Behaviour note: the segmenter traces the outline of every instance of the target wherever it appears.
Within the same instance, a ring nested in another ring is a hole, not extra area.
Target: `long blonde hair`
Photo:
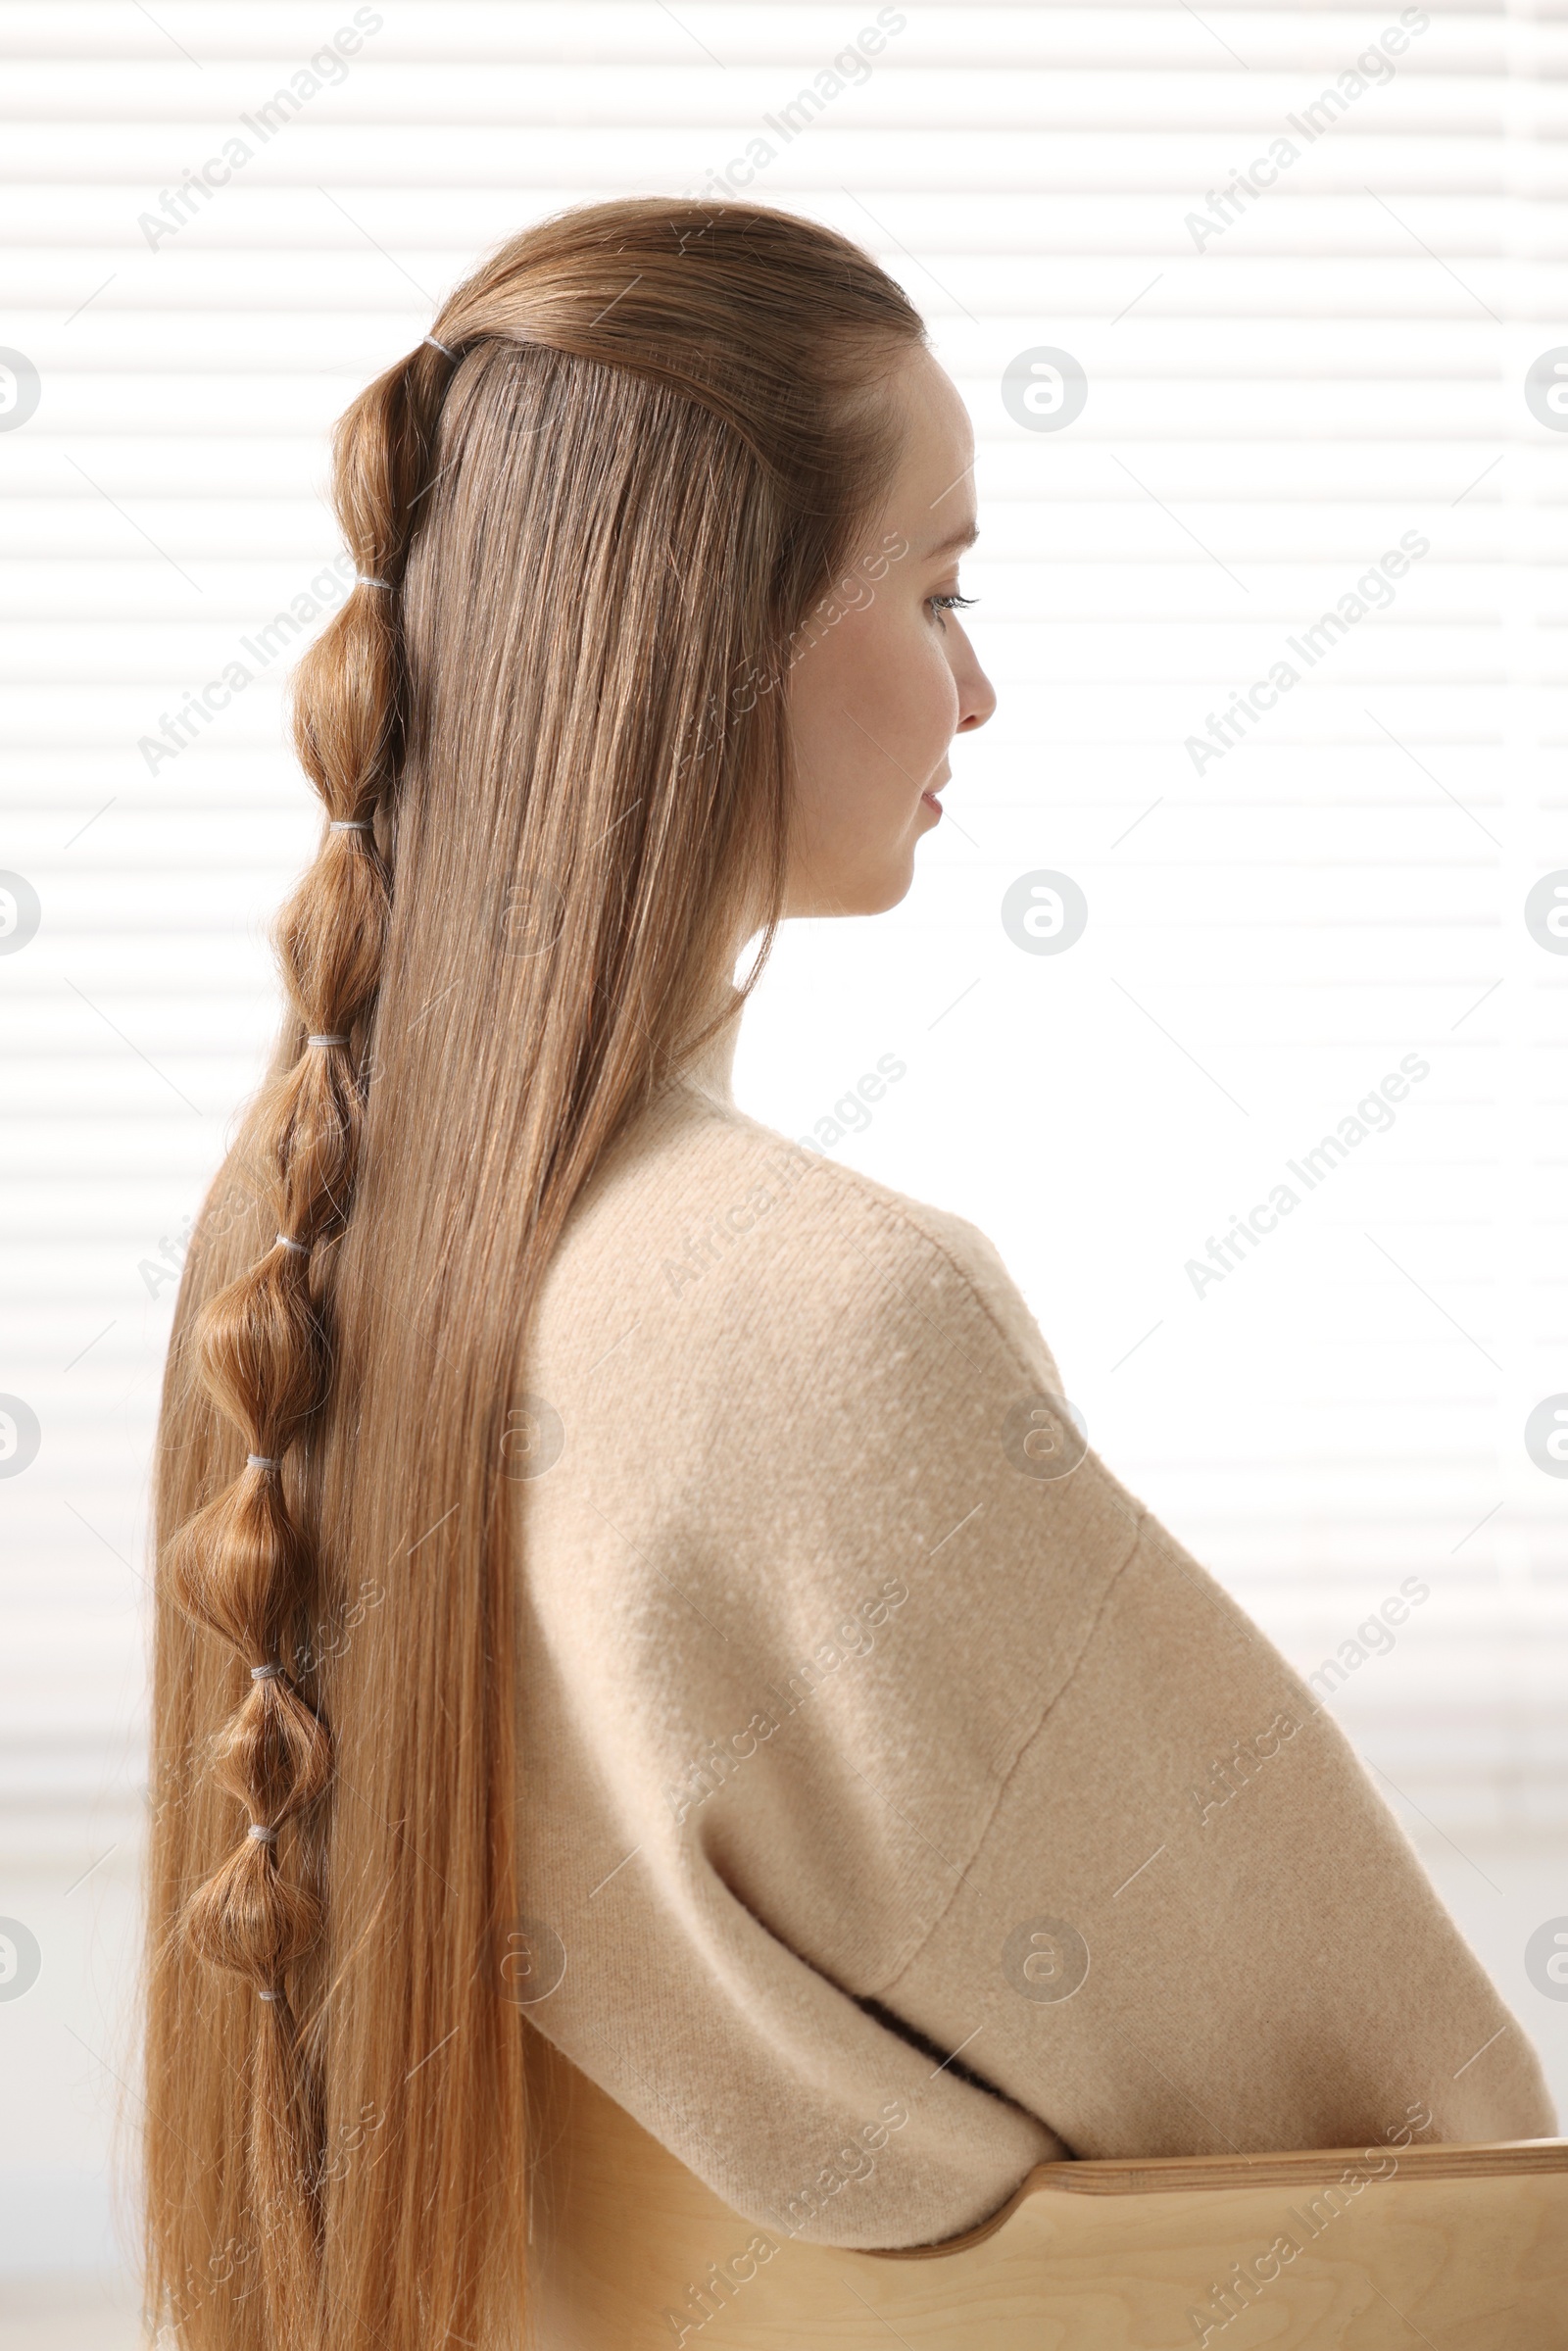
[[[159,1438],[144,2150],[149,2319],[185,2351],[411,2351],[517,2342],[522,2306],[527,2146],[520,2012],[506,1996],[496,1957],[525,1892],[514,1881],[517,1541],[508,1474],[532,1298],[572,1202],[609,1147],[711,1032],[714,996],[749,920],[772,944],[791,848],[786,679],[793,645],[866,522],[897,455],[893,404],[875,393],[922,330],[904,295],[858,249],[823,227],[760,208],[636,200],[572,210],[508,242],[445,303],[430,336],[358,397],[335,430],[334,504],[362,580],[298,668],[293,736],[328,822],[276,933],[288,1006],[273,1063],[201,1213],[177,1305]]]

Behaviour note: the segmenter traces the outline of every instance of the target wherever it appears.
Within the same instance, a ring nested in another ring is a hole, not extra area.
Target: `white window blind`
[[[27,1467],[1,1477],[0,1860],[65,1949],[70,1881],[133,1868],[139,1796],[147,1458],[182,1240],[271,1034],[275,1002],[264,927],[315,839],[315,807],[283,741],[282,682],[347,569],[323,499],[329,423],[490,243],[562,203],[622,192],[733,192],[821,216],[869,246],[917,301],[975,418],[983,538],[965,567],[973,637],[1002,696],[996,720],[965,744],[909,899],[880,922],[791,926],[747,1022],[735,1077],[746,1107],[989,1231],[1029,1298],[1096,1445],[1250,1607],[1335,1710],[1415,1834],[1469,1861],[1501,1837],[1559,1851],[1568,1816],[1566,1481],[1530,1417],[1568,1390],[1566,957],[1528,895],[1568,862],[1561,759],[1563,429],[1550,355],[1566,346],[1562,17],[1502,7],[778,5],[283,4],[2,4],[4,305],[0,322],[3,667],[0,993],[7,1052],[0,1382]],[[1035,953],[1003,903],[1038,874],[1065,876],[1086,916],[1069,949]],[[869,1118],[845,1099],[885,1053],[906,1065]]]

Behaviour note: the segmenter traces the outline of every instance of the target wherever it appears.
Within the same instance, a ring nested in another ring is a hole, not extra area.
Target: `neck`
[[[680,1080],[724,1104],[732,1104],[731,1074],[743,1002],[741,992],[726,975],[722,976],[695,1025],[698,1031],[728,1007],[728,1015],[719,1028],[705,1041],[692,1060],[680,1072]]]

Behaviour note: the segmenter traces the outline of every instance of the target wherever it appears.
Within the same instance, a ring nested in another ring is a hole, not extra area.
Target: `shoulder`
[[[673,1102],[632,1136],[579,1204],[559,1255],[559,1284],[564,1293],[615,1275],[636,1290],[658,1321],[694,1340],[711,1327],[739,1334],[767,1326],[775,1364],[790,1340],[816,1358],[892,1348],[907,1358],[979,1347],[996,1367],[1056,1390],[1057,1370],[1034,1316],[990,1238],[961,1215],[908,1195],[788,1138],[733,1107],[703,1101]]]
[[[1043,1333],[992,1242],[971,1222],[809,1151],[726,1105],[672,1112],[662,1132],[641,1137],[585,1203],[553,1267],[533,1332],[533,1384],[575,1428],[581,1464],[632,1503],[654,1476],[683,1524],[716,1516],[737,1527],[761,1507],[811,1525],[819,1546],[848,1496],[887,1542],[896,1523],[909,1543],[934,1542],[966,1518],[997,1538],[996,1557],[1123,1558],[1140,1508],[1092,1454]]]

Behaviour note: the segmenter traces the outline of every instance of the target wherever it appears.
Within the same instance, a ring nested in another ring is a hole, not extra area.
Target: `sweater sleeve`
[[[1549,2134],[1555,2125],[1538,2062],[1335,1725],[1250,1619],[1112,1477],[1072,1425],[1049,1350],[992,1247],[971,1227],[830,1167],[798,1184],[694,1283],[650,1279],[616,1297],[625,1344],[547,1314],[534,1375],[571,1442],[526,1492],[530,1660],[523,1712],[531,2018],[741,2214],[781,2233],[855,2246],[932,2243],[985,2219],[1040,2159]]]
[[[1052,2124],[1075,2156],[1196,2154],[1552,2135],[1557,2124],[1537,2054],[1439,1899],[1412,1847],[1330,1715],[1235,1602],[1147,1515],[1075,1670],[1009,1771],[994,1815],[933,1933],[879,1995],[886,2006],[943,2046],[964,2041],[975,2072]]]

